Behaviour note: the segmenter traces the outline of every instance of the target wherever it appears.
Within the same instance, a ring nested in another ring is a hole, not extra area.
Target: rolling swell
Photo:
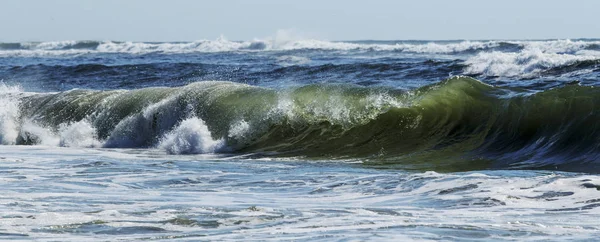
[[[34,65],[16,66],[5,68],[0,68],[0,76],[9,79],[13,83],[17,83],[27,86],[43,86],[43,91],[65,91],[77,88],[85,88],[89,89],[102,88],[121,88],[134,89],[152,86],[179,86],[194,78],[201,79],[215,78],[215,73],[231,73],[230,75],[234,76],[237,69],[231,66],[224,65],[220,65],[188,63],[150,63],[146,64],[113,65],[91,64],[82,64],[71,66],[38,64]],[[63,78],[66,76],[70,78]]]
[[[371,165],[409,169],[433,169],[441,171],[487,169],[554,169],[572,171],[599,172],[600,121],[600,90],[589,86],[569,85],[532,94],[520,93],[487,85],[469,77],[455,77],[438,83],[408,92],[385,88],[368,88],[350,85],[310,85],[282,90],[276,90],[228,82],[199,82],[176,88],[148,88],[129,91],[99,91],[75,90],[51,94],[36,94],[14,93],[3,95],[19,102],[19,115],[13,120],[17,125],[19,134],[16,140],[2,140],[3,144],[38,144],[45,138],[36,129],[29,128],[34,124],[62,137],[65,132],[75,130],[73,124],[92,129],[91,135],[104,147],[160,147],[175,154],[190,153],[219,152],[273,156],[300,156],[318,159],[360,159]]]
[[[600,70],[600,59],[593,59],[591,60],[585,60],[575,61],[571,63],[564,65],[554,67],[546,70],[542,72],[542,74],[547,75],[559,75],[572,72],[584,70],[589,69],[596,72]]]
[[[353,83],[365,86],[377,84],[385,81],[406,82],[412,80],[435,82],[440,79],[447,77],[448,73],[460,73],[465,66],[456,61],[440,61],[428,60],[420,62],[403,62],[399,59],[387,60],[395,63],[360,63],[309,65],[298,65],[282,66],[269,63],[260,65],[261,68],[255,68],[256,64],[241,64],[177,63],[164,62],[152,63],[117,65],[87,64],[69,65],[49,65],[41,64],[18,66],[0,67],[0,78],[10,83],[17,83],[35,90],[41,86],[43,91],[65,91],[77,88],[94,89],[136,89],[154,86],[181,86],[194,81],[213,80],[233,81],[251,84],[265,84],[280,83],[284,81],[292,81],[307,84],[331,81]]]

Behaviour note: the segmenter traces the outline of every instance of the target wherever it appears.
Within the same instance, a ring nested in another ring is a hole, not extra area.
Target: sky
[[[600,38],[600,0],[499,0],[495,1],[473,0],[361,0],[215,0],[211,1],[179,0],[1,0],[0,5],[0,42],[82,40],[151,41],[189,41],[207,39],[212,40],[222,36],[230,40],[243,40],[264,39],[282,30],[291,31],[297,35],[326,40],[430,40],[457,39],[464,40],[501,39],[553,39]]]

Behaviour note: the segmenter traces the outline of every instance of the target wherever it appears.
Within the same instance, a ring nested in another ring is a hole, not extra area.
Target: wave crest
[[[315,39],[306,39],[278,36],[250,41],[230,41],[223,37],[213,40],[201,40],[190,42],[165,42],[161,43],[141,42],[93,41],[67,41],[45,42],[0,43],[0,55],[7,56],[32,56],[55,55],[68,55],[92,53],[118,53],[141,54],[158,52],[163,53],[225,52],[238,51],[281,51],[308,50],[312,49],[334,51],[389,51],[430,54],[454,54],[490,51],[517,52],[521,50],[539,50],[545,53],[566,53],[573,54],[579,51],[592,51],[599,50],[600,41],[566,40],[531,41],[345,41],[330,41]]]
[[[600,56],[583,56],[566,54],[546,53],[539,50],[529,50],[517,53],[491,52],[480,53],[466,61],[467,66],[465,70],[466,74],[481,74],[485,76],[498,76],[511,77],[520,76],[529,77],[538,75],[542,72],[550,69],[570,65],[578,62],[594,60],[600,60]]]

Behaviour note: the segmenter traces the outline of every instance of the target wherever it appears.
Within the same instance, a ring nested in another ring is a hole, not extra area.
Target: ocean
[[[596,240],[600,235],[600,81],[600,39],[551,40],[413,41],[334,41],[282,38],[238,42],[220,38],[191,42],[159,42],[75,41],[0,43],[0,240],[76,241],[97,240],[269,241],[274,240],[315,241],[397,241],[458,240],[533,241]]]

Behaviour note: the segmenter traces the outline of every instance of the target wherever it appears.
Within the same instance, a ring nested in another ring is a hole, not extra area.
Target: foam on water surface
[[[165,135],[158,145],[160,148],[164,149],[171,154],[193,154],[214,153],[214,152],[224,148],[225,144],[223,139],[217,140],[213,140],[209,131],[203,120],[195,117],[184,120],[171,131]]]
[[[600,236],[599,121],[600,41],[591,39],[569,40],[343,41],[331,41],[280,31],[273,36],[242,41],[218,39],[163,43],[107,41],[73,41],[0,43],[0,240],[72,241],[99,240],[275,241],[282,240],[307,241],[356,240],[399,241],[480,240],[535,241],[594,240]]]
[[[593,175],[531,171],[489,171],[447,174],[428,172],[416,173],[373,169],[356,164],[338,163],[308,163],[296,161],[265,161],[211,157],[167,156],[149,151],[138,153],[125,150],[113,151],[94,149],[55,148],[39,146],[9,146],[0,151],[0,168],[3,173],[0,183],[4,189],[0,199],[2,237],[11,239],[60,240],[77,241],[85,238],[106,239],[133,239],[236,240],[251,237],[262,240],[290,239],[295,240],[362,239],[379,238],[389,240],[401,238],[415,240],[463,239],[474,238],[498,240],[536,240],[542,238],[583,240],[597,238],[600,230],[597,220],[600,204],[600,177]]]

